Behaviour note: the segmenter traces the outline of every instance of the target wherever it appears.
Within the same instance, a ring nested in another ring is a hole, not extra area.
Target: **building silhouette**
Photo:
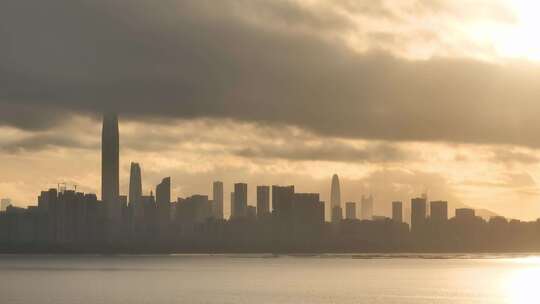
[[[130,206],[134,206],[139,202],[142,195],[142,179],[141,168],[138,163],[133,162],[131,163],[130,172],[129,195],[128,202]]]
[[[284,221],[289,221],[292,217],[292,206],[294,197],[295,189],[293,185],[288,186],[284,186],[272,185],[272,203],[273,213],[279,220]]]
[[[171,178],[166,176],[161,182],[161,183],[156,186],[156,205],[158,212],[158,221],[164,224],[170,221],[171,216],[170,211],[171,203],[170,205],[171,199]]]
[[[268,186],[257,186],[257,215],[258,217],[262,217],[266,216],[270,214],[270,187]]]
[[[206,222],[208,219],[213,218],[212,209],[211,203],[206,195],[195,195],[182,199],[178,199],[176,210],[177,214],[175,217],[176,221],[187,225],[198,224]]]
[[[235,195],[234,191],[230,193],[230,219],[234,218],[237,215],[233,214],[235,213]]]
[[[345,206],[346,206],[346,219],[349,220],[356,220],[357,218],[357,214],[356,203],[354,202],[347,202]]]
[[[392,202],[392,220],[396,223],[402,223],[403,221],[403,205],[401,201],[396,201]]]
[[[333,207],[331,211],[331,222],[334,223],[340,223],[343,219],[343,211],[341,207],[339,206],[335,206],[337,207]]]
[[[324,223],[324,203],[320,201],[318,193],[293,193],[292,216],[293,224],[297,226],[299,225],[308,226],[320,224]]]
[[[475,218],[475,211],[474,209],[466,208],[459,208],[455,210],[455,215],[456,219],[470,219]]]
[[[331,187],[330,206],[332,222],[340,222],[343,217],[342,213],[341,198],[341,194],[340,183],[339,178],[337,174],[334,174],[332,178]]]
[[[443,223],[447,221],[448,219],[448,202],[444,201],[433,201],[431,202],[430,203],[430,219],[432,223]]]
[[[235,218],[239,218],[246,217],[247,215],[247,197],[248,185],[245,183],[238,183],[234,184],[234,201],[232,213],[232,217]]]
[[[108,219],[117,221],[120,217],[119,186],[119,137],[118,118],[116,114],[105,114],[103,118],[102,135],[102,201],[106,204]]]
[[[224,193],[223,182],[219,181],[215,181],[213,184],[213,204],[212,204],[214,216],[217,219],[223,219],[224,217],[223,205],[224,203]]]
[[[354,203],[346,203],[346,213],[348,220],[325,222],[324,202],[320,202],[319,193],[294,193],[294,186],[273,187],[276,209],[273,216],[257,217],[257,207],[246,205],[245,215],[227,220],[215,218],[211,202],[206,195],[196,194],[170,203],[170,178],[165,178],[156,188],[156,199],[153,194],[141,196],[142,213],[130,212],[126,196],[121,196],[122,221],[108,226],[105,204],[97,199],[96,195],[78,192],[62,187],[41,192],[36,205],[25,208],[9,206],[6,211],[0,213],[0,252],[110,252],[111,248],[116,252],[289,252],[420,252],[511,251],[522,250],[535,251],[540,249],[540,221],[524,222],[497,216],[488,221],[476,216],[474,209],[457,209],[455,218],[447,219],[448,202],[430,202],[432,214],[426,217],[426,198],[411,199],[413,230],[402,221],[403,203],[392,201],[392,219],[382,216],[373,216],[371,220],[353,220]],[[168,219],[160,214],[162,205],[174,206],[174,219]],[[241,197],[248,185],[238,183],[237,192]],[[111,239],[111,234],[119,236]]]
[[[364,220],[371,220],[373,216],[374,202],[374,200],[373,195],[366,196],[362,195],[361,200],[361,219]]]
[[[116,202],[119,195],[119,136],[118,119],[116,114],[105,114],[103,118],[102,135],[102,201],[107,203],[112,202]]]
[[[426,219],[426,207],[427,203],[425,198],[413,198],[411,201],[411,231],[414,233],[423,229],[425,225]]]

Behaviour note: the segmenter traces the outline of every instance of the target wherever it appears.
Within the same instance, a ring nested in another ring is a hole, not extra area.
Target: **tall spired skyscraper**
[[[337,174],[334,174],[332,178],[331,191],[331,214],[332,222],[337,222],[341,221],[342,217],[341,196],[340,185],[339,178]]]
[[[119,196],[119,137],[118,118],[116,114],[105,114],[103,118],[102,137],[102,201],[109,204],[117,204]]]
[[[131,165],[130,173],[129,194],[129,205],[131,206],[138,203],[140,200],[142,196],[142,184],[141,169],[139,164],[137,163],[132,162]]]

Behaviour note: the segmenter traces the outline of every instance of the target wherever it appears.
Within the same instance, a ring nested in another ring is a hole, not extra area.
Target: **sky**
[[[224,180],[226,193],[232,191],[233,182],[249,182],[249,203],[255,204],[255,184],[295,184],[298,192],[320,192],[323,200],[329,199],[331,177],[335,172],[340,176],[343,201],[360,201],[361,194],[374,194],[377,214],[389,214],[391,200],[407,201],[426,192],[430,200],[448,200],[451,206],[469,206],[528,221],[540,217],[540,101],[540,42],[536,39],[540,21],[535,15],[540,7],[535,1],[471,0],[327,0],[129,0],[3,0],[0,7],[0,197],[11,197],[18,206],[34,205],[38,192],[63,182],[77,185],[78,190],[100,194],[100,114],[112,111],[120,114],[121,150],[121,192],[127,193],[130,161],[141,163],[144,189],[147,194],[163,177],[172,176],[173,195],[183,197],[197,193],[211,194],[211,181]]]

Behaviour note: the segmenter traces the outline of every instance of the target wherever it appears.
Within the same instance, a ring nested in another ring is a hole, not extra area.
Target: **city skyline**
[[[101,154],[101,185],[102,189],[101,202],[107,222],[122,222],[128,212],[133,219],[144,218],[150,205],[155,205],[156,219],[158,223],[166,223],[173,219],[178,211],[174,209],[177,203],[193,204],[209,206],[202,214],[192,215],[202,221],[207,217],[217,220],[228,219],[232,221],[247,218],[263,219],[267,217],[292,218],[292,214],[298,215],[297,206],[320,204],[322,213],[319,221],[339,224],[344,220],[375,221],[388,218],[399,223],[408,223],[413,234],[427,218],[435,222],[445,222],[449,219],[448,201],[428,201],[427,193],[423,193],[421,197],[412,198],[410,208],[404,207],[402,201],[392,201],[390,215],[375,212],[373,194],[361,196],[359,203],[349,201],[343,204],[341,197],[341,186],[338,174],[333,174],[330,189],[330,201],[326,203],[320,200],[320,193],[296,193],[294,185],[256,185],[256,204],[249,204],[248,191],[249,185],[245,183],[235,182],[230,197],[228,218],[224,212],[224,186],[222,181],[214,181],[212,185],[212,195],[208,195],[193,193],[185,197],[172,198],[171,177],[165,177],[145,196],[142,190],[142,168],[138,162],[131,161],[128,194],[122,194],[119,189],[120,178],[119,165],[121,155],[118,113],[105,113],[102,119]],[[42,200],[46,201],[47,210],[49,204],[51,192],[70,195],[90,196],[93,204],[97,195],[93,193],[77,192],[77,184],[70,190],[68,183],[58,183],[58,188],[49,188],[49,198],[43,198],[44,192],[38,197],[38,207],[42,208]],[[493,214],[486,215],[469,207],[454,207],[455,216],[459,216],[458,210],[472,210],[474,214],[489,220],[500,216]],[[3,199],[2,212],[11,203],[11,199]],[[28,211],[37,206],[30,204]],[[190,221],[189,217],[177,215]]]
[[[133,191],[137,195],[153,195],[156,185],[147,185],[147,193],[143,189],[143,181],[140,162],[130,161],[129,179],[127,183],[120,178],[121,138],[119,129],[120,127],[118,113],[107,113],[103,115],[101,134],[101,184],[102,191],[90,192],[102,197],[104,202],[110,197],[115,197],[119,200],[121,196],[125,196],[129,204],[132,195],[131,184],[135,186]],[[375,205],[372,192],[368,195],[362,193],[359,198],[353,195],[352,199],[357,202],[357,218],[362,219],[367,219],[374,215],[385,216],[391,216],[393,211],[385,200]],[[336,220],[347,218],[345,204],[341,198],[341,185],[338,174],[333,174],[331,185],[328,192],[328,201],[325,212],[329,221],[333,221],[333,208],[337,206],[340,210]],[[241,204],[246,207],[239,207],[243,212],[247,212],[247,206],[258,206],[256,189],[260,186],[269,186],[267,185],[257,185],[252,188],[246,186],[246,192]],[[222,207],[224,217],[229,218],[233,213],[234,206],[232,193],[237,185],[248,185],[234,181],[231,186],[232,190],[230,202],[223,201],[223,206],[230,206],[230,208]],[[487,219],[498,214],[480,208],[477,213]],[[474,208],[474,207],[457,203],[449,209],[452,215],[454,210],[461,208]],[[76,187],[81,186],[75,183],[71,184],[62,181],[56,184]],[[213,193],[213,186],[202,192],[211,197]],[[221,183],[223,188],[223,182],[215,179],[212,183]],[[196,193],[186,193],[183,197],[188,197]],[[111,192],[106,198],[102,196],[105,192]],[[120,192],[120,186],[121,182],[125,185]],[[321,193],[323,198],[325,192],[310,191]],[[405,211],[410,212],[410,208],[405,207]],[[171,189],[170,197],[175,195]],[[116,216],[121,211],[115,210]],[[412,197],[418,194],[411,193]],[[171,178],[167,177],[169,184]],[[163,182],[162,178],[157,178]],[[112,187],[107,185],[112,183]],[[406,218],[408,223],[410,218]],[[410,198],[401,198],[405,200]]]
[[[164,177],[147,196],[140,190],[143,178],[141,164],[131,161],[128,196],[119,192],[120,137],[118,115],[108,113],[103,115],[102,136],[102,200],[96,194],[77,191],[76,184],[71,190],[66,183],[40,192],[35,205],[22,208],[11,205],[9,200],[2,200],[0,220],[0,249],[5,253],[56,253],[61,252],[100,253],[229,252],[340,252],[363,251],[396,252],[435,251],[457,252],[494,250],[507,251],[538,250],[539,246],[540,220],[526,222],[493,215],[486,221],[473,208],[455,208],[455,216],[449,215],[449,201],[429,201],[427,193],[412,199],[408,210],[401,201],[393,201],[391,218],[375,212],[373,195],[362,195],[360,203],[347,201],[342,209],[340,177],[335,173],[331,180],[330,203],[322,201],[319,193],[299,193],[294,185],[258,185],[256,206],[248,204],[248,183],[235,183],[230,202],[231,215],[227,218],[223,214],[223,184],[220,180],[213,183],[211,196],[197,193],[186,197],[171,198],[171,177]],[[331,213],[327,220],[328,208]]]
[[[331,198],[329,204],[322,201],[319,193],[303,193],[296,190],[295,185],[258,185],[256,206],[248,204],[248,183],[235,183],[230,202],[231,213],[228,219],[223,216],[223,182],[213,182],[212,195],[196,194],[175,199],[171,197],[171,177],[164,177],[148,196],[141,192],[142,169],[139,163],[131,161],[128,196],[119,192],[120,133],[117,114],[103,115],[102,138],[102,200],[96,194],[77,191],[76,184],[71,190],[66,183],[40,192],[35,205],[22,208],[9,205],[9,200],[2,200],[0,215],[0,248],[3,253],[148,253],[271,252],[299,253],[312,252],[413,252],[432,251],[436,252],[501,251],[527,251],[539,249],[540,220],[526,222],[493,215],[486,221],[473,208],[455,208],[455,216],[449,215],[449,201],[429,201],[427,193],[411,199],[410,210],[400,201],[393,201],[391,218],[375,213],[373,195],[362,195],[360,203],[348,201],[342,209],[340,177],[335,173],[331,180]],[[326,217],[330,208],[330,219]]]

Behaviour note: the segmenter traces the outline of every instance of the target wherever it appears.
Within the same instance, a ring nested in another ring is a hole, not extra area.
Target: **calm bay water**
[[[488,258],[484,256],[456,257],[446,256],[375,258],[365,256],[331,255],[306,257],[259,255],[217,255],[133,256],[25,256],[8,255],[0,257],[0,303],[6,304],[21,303],[27,304],[146,303],[150,304],[179,303],[403,303],[488,303],[540,303],[540,257],[510,257]]]

